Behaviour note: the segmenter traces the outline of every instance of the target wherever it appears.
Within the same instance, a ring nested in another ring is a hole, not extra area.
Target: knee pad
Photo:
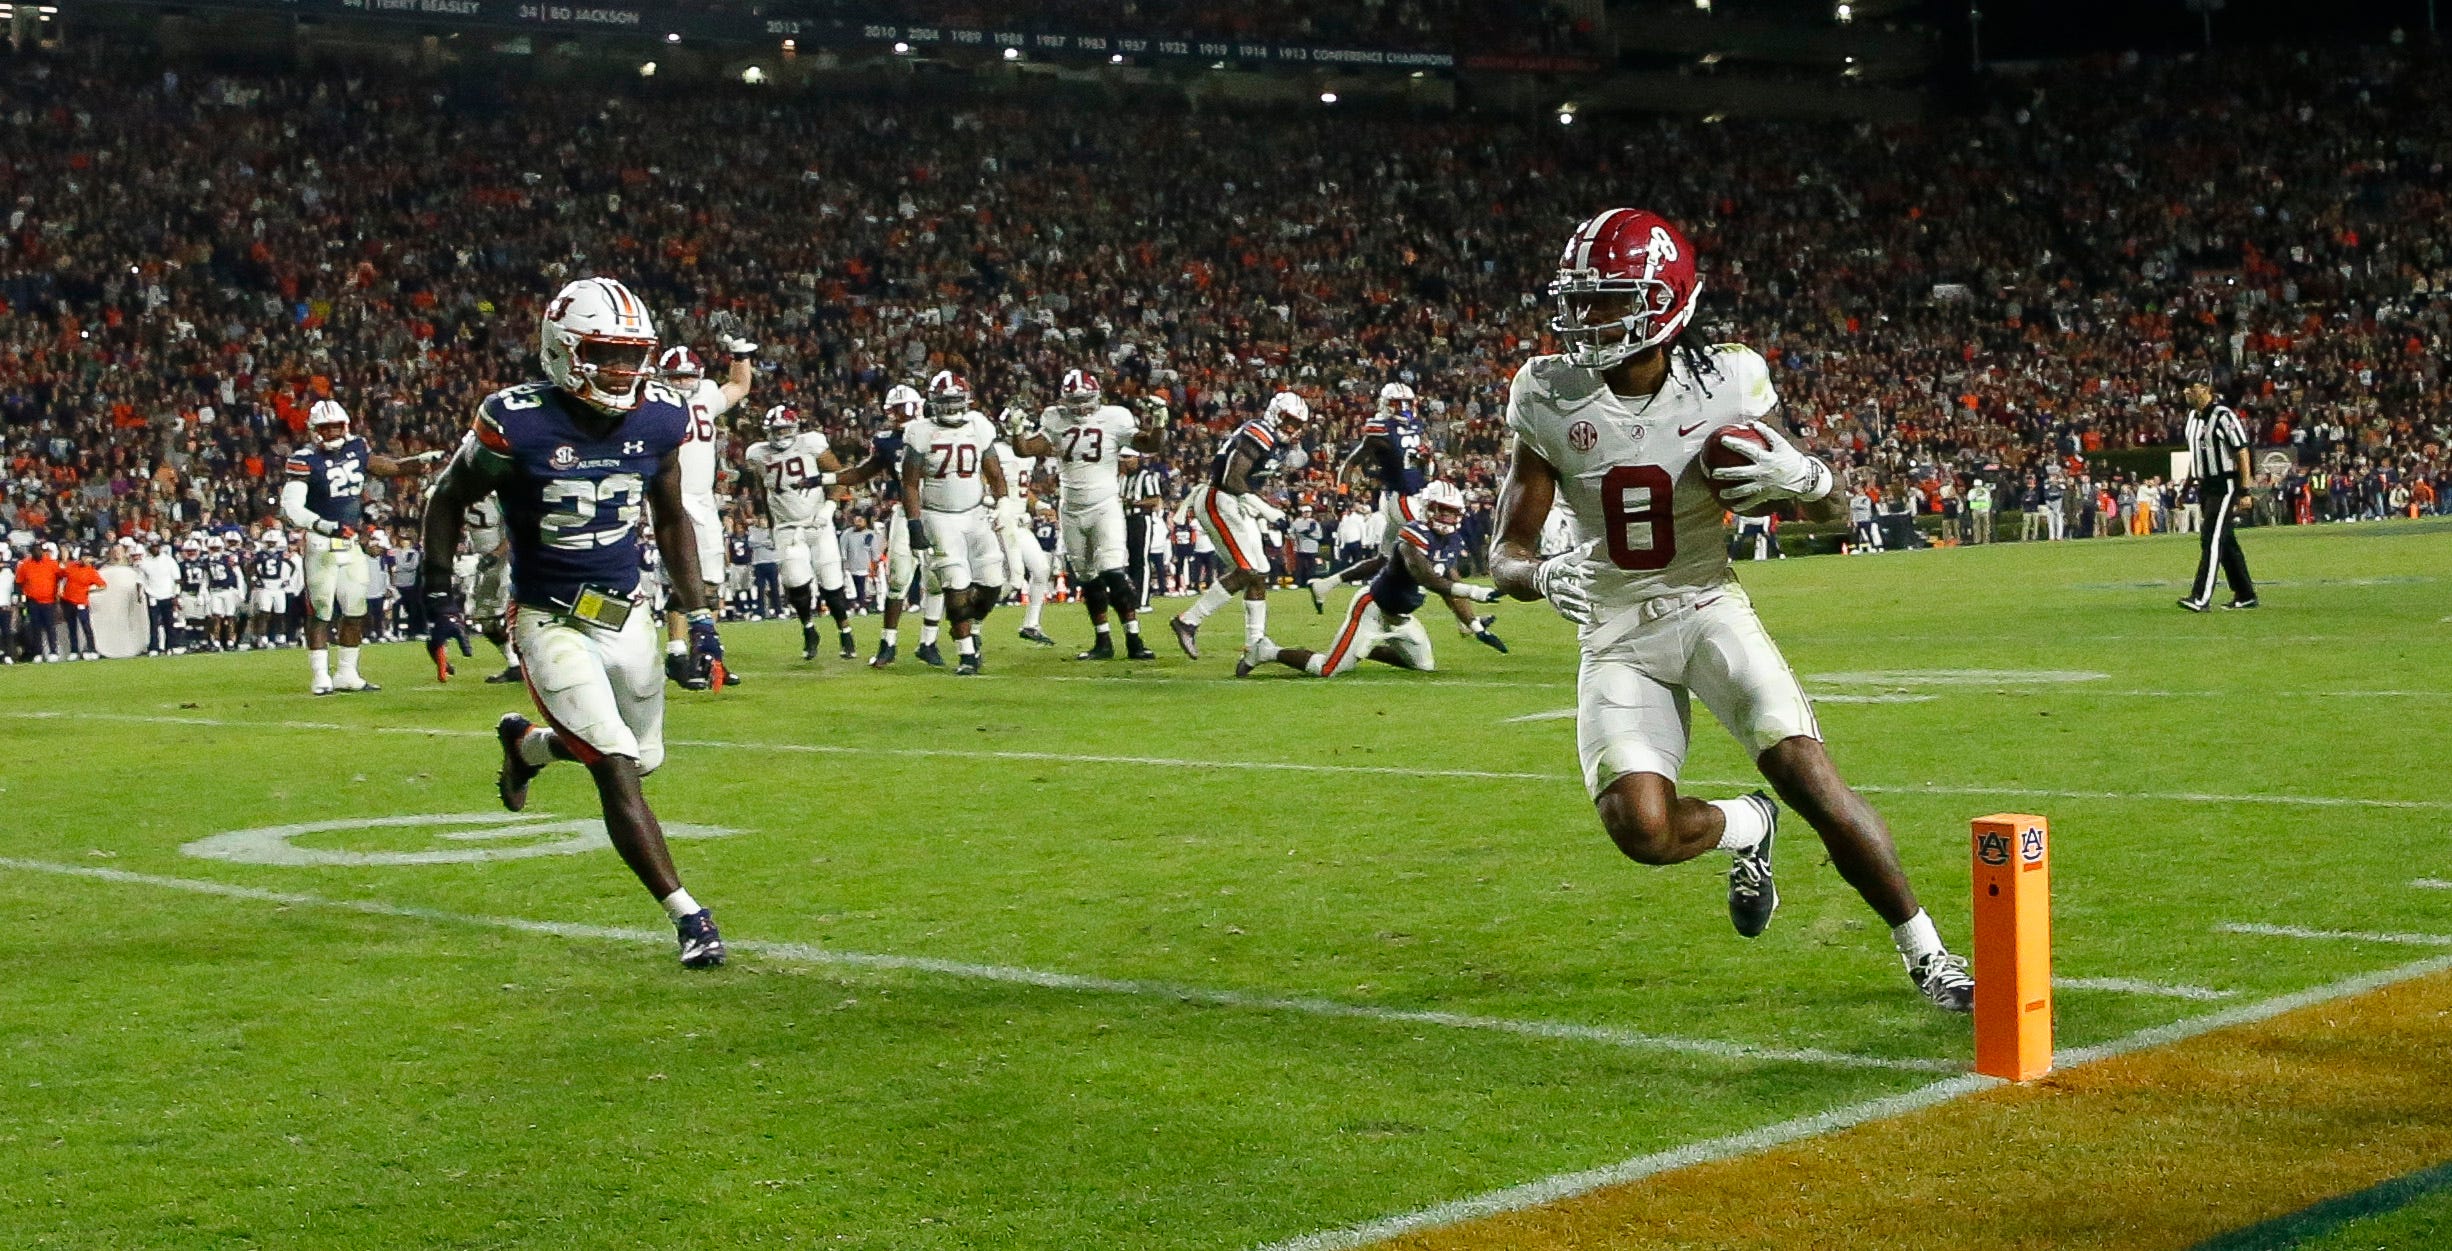
[[[1136,605],[1138,597],[1128,574],[1122,570],[1108,570],[1099,575],[1097,582],[1103,586],[1112,603],[1120,607],[1130,608]]]

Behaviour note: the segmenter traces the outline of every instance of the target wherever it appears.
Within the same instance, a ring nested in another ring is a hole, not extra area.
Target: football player
[[[539,728],[515,712],[497,722],[503,757],[497,790],[506,809],[523,810],[531,780],[552,760],[579,761],[593,776],[609,837],[623,859],[677,926],[680,962],[691,969],[720,965],[726,952],[711,915],[684,890],[640,781],[663,763],[664,682],[652,613],[636,599],[642,562],[636,524],[647,509],[701,673],[719,680],[723,649],[697,560],[699,547],[682,494],[681,451],[693,419],[679,397],[651,376],[657,343],[649,309],[619,282],[594,277],[570,283],[549,303],[539,325],[545,379],[500,390],[484,401],[426,510],[421,587],[435,625],[429,648],[466,640],[465,622],[453,600],[452,567],[470,505],[491,494],[500,498],[510,540],[517,648],[531,695],[551,728]]]
[[[760,345],[744,338],[724,333],[717,342],[731,358],[725,381],[719,384],[706,377],[704,365],[696,353],[684,345],[668,348],[658,360],[659,373],[683,402],[692,419],[682,450],[683,498],[700,545],[699,565],[702,575],[715,580],[724,573],[724,528],[718,511],[717,478],[719,419],[741,402],[752,388],[752,358]],[[695,679],[689,668],[686,624],[678,614],[667,613],[667,675],[689,687]],[[707,595],[709,604],[720,603],[720,587]],[[727,670],[727,683],[738,684],[739,677]]]
[[[510,545],[500,501],[491,493],[470,504],[464,519],[466,541],[476,556],[476,565],[466,599],[465,616],[504,658],[505,667],[485,679],[486,684],[505,684],[523,681],[519,658],[510,634],[508,615],[510,600]]]
[[[440,457],[434,451],[397,459],[372,453],[365,439],[351,433],[349,415],[338,402],[326,399],[312,405],[308,422],[309,442],[292,451],[287,461],[280,508],[283,519],[306,532],[305,576],[312,614],[306,625],[313,695],[381,689],[358,674],[358,659],[368,603],[370,565],[358,536],[365,527],[363,495],[366,477],[405,478],[413,475],[423,462]],[[330,651],[336,612],[338,616],[339,654],[337,671],[332,667]]]
[[[900,619],[916,598],[923,614],[922,644],[915,654],[926,663],[941,666],[942,660],[934,645],[943,603],[942,593],[933,586],[933,574],[924,574],[909,543],[910,528],[902,494],[903,430],[919,420],[925,411],[924,399],[916,388],[899,384],[889,389],[884,402],[884,422],[862,462],[839,475],[842,485],[873,481],[872,494],[887,506],[879,524],[884,529],[887,548],[887,581],[879,648],[870,665],[881,669],[897,659]]]
[[[997,437],[993,422],[973,408],[969,384],[949,369],[931,377],[925,397],[927,416],[903,427],[903,500],[919,502],[922,515],[906,523],[907,537],[915,556],[925,551],[960,651],[957,675],[977,675],[983,663],[979,625],[995,607],[1006,581],[1002,541],[993,524],[993,510],[1010,490],[992,449]]]
[[[1558,310],[1550,328],[1567,350],[1534,357],[1516,372],[1507,407],[1512,460],[1499,502],[1491,570],[1500,590],[1520,599],[1545,599],[1580,630],[1578,744],[1584,778],[1601,824],[1625,856],[1645,864],[1676,864],[1718,848],[1734,855],[1727,902],[1736,930],[1749,938],[1767,927],[1777,902],[1771,863],[1778,807],[1762,793],[1708,802],[1679,794],[1676,782],[1688,748],[1688,697],[1697,695],[1747,750],[1780,797],[1816,829],[1840,873],[1887,922],[1914,985],[1938,1007],[1969,1012],[1974,988],[1963,961],[1946,950],[1901,868],[1884,820],[1843,781],[1824,749],[1813,708],[1734,577],[1723,536],[1722,515],[1793,499],[1810,520],[1842,519],[1846,488],[1829,466],[1794,447],[1771,421],[1778,402],[1764,359],[1739,344],[1700,345],[1685,334],[1702,288],[1692,245],[1674,225],[1652,213],[1619,207],[1585,221],[1569,240],[1550,290]],[[1707,472],[1701,453],[1717,432],[1735,424],[1756,433],[1761,445],[1729,440],[1748,463]],[[1545,559],[1538,552],[1544,522],[1561,495],[1573,519],[1577,546]]]
[[[1291,390],[1275,394],[1259,417],[1244,422],[1217,452],[1208,482],[1193,489],[1185,504],[1225,565],[1224,572],[1189,607],[1169,622],[1182,649],[1189,658],[1198,659],[1197,631],[1202,622],[1239,592],[1244,600],[1246,650],[1265,636],[1270,563],[1260,532],[1260,523],[1282,520],[1284,513],[1261,498],[1254,485],[1278,471],[1282,452],[1295,447],[1310,418],[1309,404]]]
[[[183,624],[182,641],[172,647],[173,654],[185,654],[190,639],[198,652],[214,650],[209,631],[209,592],[205,545],[201,536],[191,533],[182,538],[179,548],[179,585],[178,616]]]
[[[290,558],[286,538],[277,527],[268,527],[258,538],[250,564],[252,623],[253,638],[249,645],[268,649],[288,642],[279,635],[279,625],[286,617],[288,609],[286,585]]]
[[[1327,652],[1280,647],[1265,636],[1254,643],[1237,662],[1236,676],[1248,676],[1257,666],[1274,661],[1315,677],[1332,677],[1352,669],[1365,657],[1410,670],[1431,671],[1436,667],[1430,640],[1416,616],[1428,593],[1478,603],[1496,600],[1496,590],[1453,580],[1451,573],[1464,557],[1461,529],[1465,507],[1461,491],[1449,482],[1429,482],[1408,504],[1421,519],[1403,523],[1398,532],[1396,549],[1384,561],[1366,589],[1356,594],[1334,644]]]
[[[1130,409],[1108,402],[1094,373],[1078,368],[1064,375],[1057,405],[1048,408],[1015,435],[1016,451],[1059,460],[1060,545],[1074,585],[1079,588],[1096,634],[1093,646],[1076,657],[1081,660],[1112,660],[1115,654],[1108,615],[1111,608],[1124,622],[1129,660],[1155,659],[1140,636],[1139,596],[1130,578],[1124,514],[1118,475],[1120,457],[1130,451],[1158,452],[1164,449],[1164,405],[1154,410],[1158,419],[1144,430]]]
[[[1427,432],[1417,410],[1415,392],[1402,381],[1383,385],[1374,414],[1364,425],[1361,436],[1339,467],[1339,482],[1374,494],[1379,555],[1389,555],[1403,527],[1421,518],[1415,501],[1429,480],[1435,463]],[[1326,593],[1338,586],[1376,577],[1377,567],[1366,568],[1367,560],[1308,582],[1316,611],[1324,611]]]
[[[207,609],[210,633],[217,651],[241,650],[240,618],[246,603],[246,583],[244,562],[235,537],[228,539],[217,533],[209,536],[206,545]]]
[[[1055,641],[1040,628],[1043,609],[1050,590],[1051,573],[1046,551],[1037,545],[1032,531],[1034,514],[1032,486],[1038,453],[1020,453],[1007,436],[998,438],[992,449],[1009,489],[995,507],[994,524],[1003,548],[1007,576],[1012,587],[1022,598],[1025,613],[1018,637],[1037,646],[1053,646]],[[1025,408],[1011,407],[1002,415],[1005,436],[1027,428],[1028,414]]]
[[[813,614],[819,598],[835,622],[842,659],[856,659],[856,644],[848,624],[850,604],[836,525],[836,488],[844,468],[821,432],[804,428],[799,410],[781,403],[768,409],[763,421],[765,439],[747,449],[746,462],[763,484],[766,513],[780,561],[784,593],[802,627],[804,661],[815,659],[820,641]]]

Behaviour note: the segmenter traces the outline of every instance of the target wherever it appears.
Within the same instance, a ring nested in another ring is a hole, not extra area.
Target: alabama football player
[[[765,439],[749,448],[744,459],[762,484],[769,525],[781,567],[781,584],[802,628],[804,661],[816,659],[819,641],[814,615],[819,598],[835,622],[841,659],[856,659],[856,644],[848,623],[850,603],[835,518],[837,485],[844,468],[822,432],[805,428],[798,410],[787,404],[770,407],[764,418]]]
[[[1006,583],[1003,543],[994,526],[993,510],[1010,489],[992,449],[998,437],[993,422],[975,409],[968,382],[948,369],[931,377],[925,397],[927,416],[904,426],[903,500],[920,504],[921,516],[906,523],[907,539],[915,556],[925,551],[960,653],[957,675],[976,675],[983,666],[979,625],[994,608]]]
[[[706,377],[704,364],[694,350],[678,345],[664,351],[658,362],[659,373],[689,411],[691,422],[681,453],[684,507],[690,511],[693,530],[700,544],[699,565],[702,575],[716,580],[726,568],[723,551],[725,530],[718,509],[719,420],[745,398],[753,385],[752,360],[760,345],[734,334],[719,335],[718,343],[731,358],[724,383]],[[679,615],[667,612],[667,675],[689,688],[697,684],[688,662],[687,625]],[[708,603],[720,603],[720,586],[709,590]],[[737,685],[739,677],[727,670],[726,682]]]
[[[1226,569],[1189,607],[1169,622],[1184,653],[1198,659],[1197,632],[1201,623],[1238,592],[1244,597],[1245,650],[1265,637],[1270,563],[1261,535],[1260,523],[1281,520],[1283,512],[1260,497],[1254,485],[1278,471],[1282,453],[1295,447],[1311,416],[1308,402],[1294,391],[1282,391],[1274,395],[1261,415],[1245,422],[1224,443],[1214,459],[1209,482],[1195,487],[1185,501]]]
[[[505,684],[523,681],[516,649],[509,632],[510,576],[510,547],[499,499],[489,494],[472,503],[464,520],[466,540],[477,561],[465,603],[465,615],[485,638],[495,645],[504,658],[506,667],[484,679],[489,684]]]
[[[1409,670],[1430,671],[1436,667],[1430,640],[1416,615],[1429,593],[1483,604],[1497,598],[1498,591],[1453,580],[1451,574],[1465,554],[1461,530],[1464,512],[1464,496],[1453,483],[1435,480],[1418,492],[1410,502],[1420,519],[1406,522],[1398,530],[1396,546],[1364,590],[1356,594],[1334,644],[1325,652],[1280,647],[1264,636],[1253,644],[1237,662],[1236,676],[1248,676],[1257,666],[1274,661],[1312,676],[1333,677],[1353,668],[1366,657]]]
[[[365,439],[351,433],[349,413],[337,402],[326,398],[311,406],[308,422],[309,441],[293,450],[287,460],[280,509],[283,518],[306,533],[305,578],[312,611],[306,626],[311,674],[311,694],[379,690],[359,674],[358,660],[368,602],[370,565],[358,537],[365,528],[363,491],[367,477],[411,477],[423,463],[440,455],[432,452],[397,459],[372,453]],[[329,651],[336,612],[339,617],[339,659],[335,672]]]
[[[933,574],[924,575],[910,545],[901,474],[905,452],[903,430],[924,415],[925,403],[917,388],[898,384],[889,389],[884,400],[884,420],[865,458],[839,476],[843,486],[872,481],[873,496],[886,507],[878,523],[885,533],[887,572],[879,650],[869,663],[878,669],[892,665],[897,657],[900,621],[915,597],[923,614],[923,641],[916,654],[927,664],[942,665],[933,643],[943,609],[943,593],[933,585]]]
[[[692,419],[679,397],[652,377],[657,342],[649,309],[621,283],[602,277],[573,281],[549,302],[539,323],[544,379],[500,390],[484,401],[426,510],[421,586],[435,625],[430,651],[467,636],[453,592],[452,567],[469,507],[489,494],[500,498],[510,541],[517,649],[530,693],[551,728],[538,728],[516,712],[497,722],[502,758],[497,793],[510,811],[524,809],[530,782],[552,760],[578,761],[593,776],[608,834],[622,858],[676,924],[681,964],[692,969],[722,964],[725,948],[709,913],[684,890],[640,781],[661,764],[665,682],[652,611],[638,596],[642,555],[636,525],[645,507],[701,672],[720,678],[722,647],[697,558],[699,547],[683,498],[680,453]]]
[[[1679,795],[1676,782],[1688,748],[1688,697],[1697,696],[1749,752],[1776,792],[1817,830],[1839,872],[1887,922],[1916,988],[1945,1010],[1970,1011],[1973,985],[1962,960],[1946,950],[1901,868],[1884,821],[1842,780],[1825,751],[1811,705],[1732,574],[1722,514],[1793,499],[1811,520],[1839,520],[1846,492],[1833,469],[1794,446],[1772,421],[1778,401],[1763,357],[1738,344],[1699,345],[1686,335],[1702,286],[1693,245],[1665,218],[1621,207],[1586,220],[1569,239],[1550,290],[1558,309],[1550,329],[1565,350],[1532,358],[1516,373],[1507,406],[1512,462],[1499,501],[1491,570],[1500,590],[1520,599],[1545,599],[1580,630],[1578,742],[1584,778],[1604,829],[1626,856],[1645,864],[1681,863],[1717,848],[1734,854],[1727,901],[1737,932],[1750,937],[1766,928],[1777,902],[1771,864],[1778,807],[1761,793],[1710,802]],[[1572,513],[1577,546],[1544,560],[1538,545],[1554,503]],[[1760,441],[1723,440],[1744,463],[1707,471],[1701,453],[1728,426],[1748,427]]]
[[[1093,646],[1076,657],[1081,660],[1113,660],[1115,653],[1108,615],[1111,606],[1124,622],[1129,660],[1155,659],[1141,638],[1137,593],[1131,580],[1118,473],[1120,456],[1129,451],[1156,452],[1164,450],[1165,426],[1155,422],[1145,430],[1131,410],[1107,400],[1094,373],[1077,368],[1064,375],[1058,401],[1015,434],[1014,448],[1025,455],[1054,457],[1059,463],[1061,551],[1075,586],[1079,587],[1096,634]]]

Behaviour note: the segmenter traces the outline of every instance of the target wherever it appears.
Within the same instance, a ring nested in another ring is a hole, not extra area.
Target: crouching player
[[[422,586],[435,627],[430,650],[456,641],[467,651],[466,625],[452,594],[452,564],[469,508],[487,495],[499,496],[510,543],[515,645],[530,690],[550,729],[511,713],[497,724],[504,755],[497,787],[506,809],[522,810],[530,781],[552,759],[583,763],[595,781],[609,837],[624,860],[677,925],[682,965],[697,969],[722,964],[725,949],[709,913],[683,888],[640,782],[662,762],[664,676],[651,606],[637,601],[641,562],[636,526],[643,508],[651,510],[675,605],[686,617],[692,656],[699,670],[720,682],[722,649],[700,571],[690,515],[683,505],[679,452],[691,417],[675,395],[651,377],[657,342],[647,307],[618,282],[596,277],[571,283],[549,304],[541,326],[543,368],[550,380],[517,385],[489,396],[437,485],[426,515]]]
[[[1263,635],[1238,660],[1236,676],[1248,676],[1260,665],[1274,661],[1313,676],[1332,677],[1351,669],[1365,658],[1425,673],[1436,668],[1429,636],[1414,614],[1424,605],[1426,593],[1484,603],[1496,600],[1496,590],[1455,581],[1449,575],[1464,555],[1460,533],[1464,508],[1462,493],[1450,482],[1434,482],[1417,497],[1423,519],[1404,523],[1398,531],[1395,548],[1366,589],[1356,595],[1332,648],[1326,652],[1280,647]]]

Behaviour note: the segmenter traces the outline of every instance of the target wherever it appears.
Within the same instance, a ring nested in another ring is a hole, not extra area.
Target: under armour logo
[[[642,441],[632,441],[623,443],[623,455],[636,455],[643,454],[646,449],[646,443]]]

